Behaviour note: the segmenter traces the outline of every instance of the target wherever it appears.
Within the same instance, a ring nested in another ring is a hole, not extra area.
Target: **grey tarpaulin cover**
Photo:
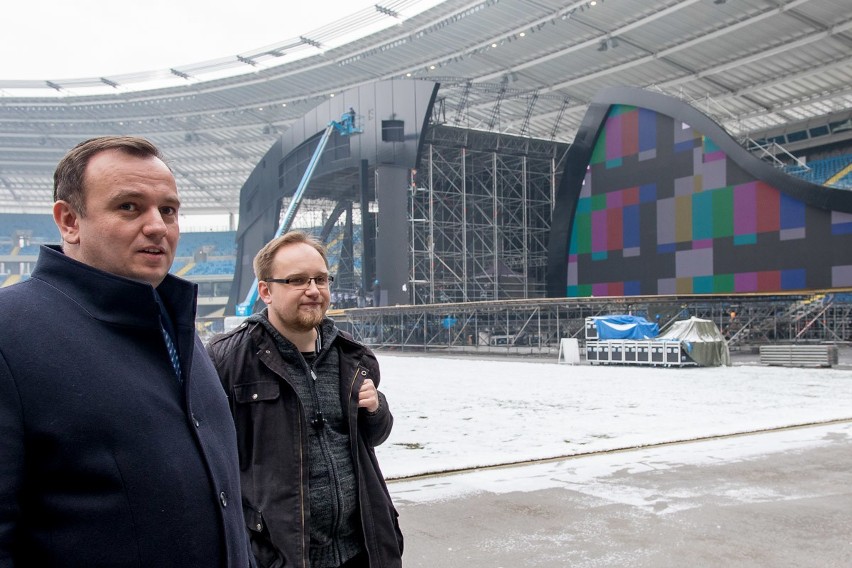
[[[689,357],[701,366],[731,366],[730,353],[725,339],[713,321],[693,317],[688,320],[677,321],[656,339],[680,340],[684,342],[684,347]]]

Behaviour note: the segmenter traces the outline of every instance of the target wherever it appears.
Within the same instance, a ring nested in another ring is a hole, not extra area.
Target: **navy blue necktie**
[[[161,329],[167,349],[175,374],[179,382],[182,382],[180,363],[177,350],[170,334],[162,324],[161,321]]]
[[[171,332],[173,328],[170,316],[158,292],[154,289],[154,298],[158,306],[160,313],[160,327],[172,366],[179,383],[182,383],[181,370],[179,358],[176,346]]]

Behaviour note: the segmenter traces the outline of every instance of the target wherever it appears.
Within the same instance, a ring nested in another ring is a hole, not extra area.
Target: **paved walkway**
[[[520,467],[509,467],[389,484],[406,538],[405,568],[611,567],[852,567],[852,421],[833,424],[591,456]]]

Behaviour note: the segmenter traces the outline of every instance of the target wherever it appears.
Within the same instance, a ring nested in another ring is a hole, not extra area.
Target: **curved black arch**
[[[273,236],[278,225],[282,200],[294,192],[319,139],[330,121],[337,120],[349,109],[355,109],[358,114],[356,125],[361,131],[359,135],[343,138],[334,133],[322,155],[310,183],[308,195],[336,201],[357,201],[362,197],[369,202],[375,200],[375,176],[371,176],[379,166],[392,165],[408,169],[415,167],[424,128],[428,123],[439,87],[437,83],[415,80],[391,79],[357,86],[323,102],[289,125],[249,176],[240,193],[240,220],[237,232],[238,253],[234,281],[226,310],[233,314],[233,306],[244,297],[254,278],[252,260],[257,251]],[[391,118],[404,122],[403,141],[384,139],[383,123]]]

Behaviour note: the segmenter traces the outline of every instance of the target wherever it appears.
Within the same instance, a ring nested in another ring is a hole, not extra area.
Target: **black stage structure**
[[[441,98],[438,83],[396,80],[374,83],[350,90],[316,108],[291,127],[269,150],[241,189],[237,260],[234,283],[226,313],[231,314],[253,280],[252,259],[264,243],[271,239],[326,125],[351,109],[357,114],[356,126],[364,132],[346,137],[335,134],[324,151],[293,227],[312,230],[327,244],[335,246],[335,297],[357,295],[360,305],[391,306],[544,297],[552,205],[568,144],[459,127],[464,111]],[[494,90],[496,127],[501,90]]]
[[[376,294],[376,305],[407,303],[407,296],[402,289],[407,280],[407,198],[412,174],[439,86],[433,82],[391,80],[364,85],[331,98],[308,113],[290,127],[269,150],[242,187],[240,194],[240,219],[237,235],[238,250],[234,281],[226,313],[234,314],[234,306],[245,296],[254,278],[252,260],[259,249],[274,236],[282,215],[310,162],[322,134],[331,121],[339,121],[343,115],[353,112],[358,133],[350,136],[332,135],[311,178],[293,228],[313,230],[324,243],[337,242],[336,289],[358,295],[363,302],[368,294]]]
[[[767,251],[782,251],[786,241],[814,243],[812,235],[834,234],[833,241],[845,242],[844,220],[830,212],[847,213],[849,197],[834,190],[820,194],[796,181],[746,151],[705,117],[681,101],[661,102],[661,96],[629,89],[609,93],[590,107],[587,128],[581,130],[574,145],[499,133],[500,103],[506,89],[494,88],[494,129],[487,131],[464,128],[464,101],[445,101],[437,83],[387,81],[356,88],[310,112],[296,128],[291,128],[271,149],[242,189],[238,268],[231,300],[241,298],[251,278],[251,257],[275,231],[282,207],[294,190],[324,126],[352,107],[364,134],[348,138],[337,137],[329,144],[300,214],[301,226],[317,229],[323,241],[342,241],[336,271],[337,292],[357,294],[359,308],[332,311],[338,322],[360,340],[380,348],[510,353],[555,353],[561,338],[582,338],[586,317],[618,313],[641,315],[665,323],[694,316],[716,321],[732,348],[771,342],[846,342],[852,339],[852,286],[843,285],[851,247],[834,250],[830,259],[835,280],[790,288],[790,283],[809,282],[810,274],[826,274],[811,258],[807,274],[783,264],[796,259],[789,254],[772,266],[768,254],[759,261],[779,274],[753,278],[759,288],[742,293],[723,289],[742,280],[712,271],[730,265],[720,254],[708,275],[689,273],[701,269],[699,262],[670,264],[679,271],[666,281],[647,269],[668,266],[661,255],[705,248],[714,237],[717,251],[743,244],[718,230],[704,238],[692,234],[673,247],[647,246],[649,235],[636,235],[637,246],[595,257],[569,257],[578,199],[593,186],[587,178],[594,146],[603,132],[608,109],[618,103],[621,114],[643,105],[663,115],[673,108],[671,121],[685,121],[708,135],[694,143],[678,135],[660,138],[690,152],[705,152],[727,160],[727,185],[762,183],[804,203],[801,227],[776,226],[773,233],[752,238]],[[660,160],[643,164],[623,158],[598,168],[620,167],[618,179],[632,179],[628,166],[637,164],[644,179],[667,179],[682,200],[685,192]],[[650,293],[594,293],[625,290],[629,283],[611,282],[613,276],[632,271],[659,287]],[[694,158],[683,165],[691,188],[712,177]],[[586,195],[593,206],[604,209],[608,199]],[[643,209],[661,215],[670,210],[653,203]],[[591,270],[602,257],[607,261],[605,272]],[[716,287],[706,294],[696,293],[709,281]],[[649,224],[636,223],[635,230],[647,232]],[[665,187],[652,195],[666,200]],[[585,276],[610,278],[600,284]],[[664,119],[658,119],[658,130],[666,130]],[[737,270],[754,270],[744,261]],[[626,227],[619,239],[630,240]],[[565,299],[566,291],[582,292]],[[622,190],[606,186],[604,193]]]

